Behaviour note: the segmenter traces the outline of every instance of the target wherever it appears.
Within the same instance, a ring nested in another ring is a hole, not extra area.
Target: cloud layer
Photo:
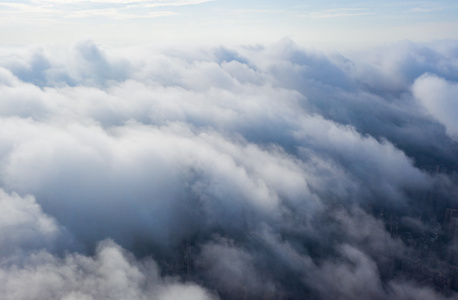
[[[355,59],[303,49],[288,39],[266,47],[174,49],[135,48],[105,49],[91,41],[81,41],[68,48],[49,46],[13,50],[2,49],[0,55],[0,271],[2,299],[218,299],[262,298],[267,299],[361,299],[424,299],[453,297],[457,288],[453,280],[455,242],[443,225],[446,208],[458,208],[457,172],[458,160],[456,87],[458,67],[457,42],[445,42],[432,46],[404,42],[361,54]]]

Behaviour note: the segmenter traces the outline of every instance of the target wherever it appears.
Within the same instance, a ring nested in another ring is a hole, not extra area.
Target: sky
[[[148,300],[304,299],[447,300],[458,299],[458,235],[450,212],[458,209],[458,67],[457,6],[451,1],[344,1],[232,1],[180,0],[144,1],[0,1],[0,300],[93,300],[97,299]]]
[[[0,5],[1,27],[0,40],[3,45],[19,45],[48,42],[62,42],[66,43],[85,38],[91,38],[105,44],[120,45],[144,43],[192,43],[196,44],[209,43],[239,44],[272,43],[286,37],[294,40],[300,44],[323,48],[342,47],[352,48],[384,44],[405,39],[416,41],[426,41],[458,38],[456,34],[458,6],[455,1],[331,1],[233,1],[225,0],[109,1],[15,1],[1,0]]]

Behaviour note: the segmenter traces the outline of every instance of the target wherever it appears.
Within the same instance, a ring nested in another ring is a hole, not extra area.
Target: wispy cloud
[[[178,14],[176,12],[168,11],[152,11],[141,14],[127,13],[118,9],[110,8],[108,9],[101,9],[83,10],[77,11],[73,13],[70,13],[66,16],[69,18],[77,18],[98,17],[96,16],[117,20],[123,20],[141,18],[152,18],[169,16]]]
[[[337,9],[330,9],[322,11],[315,12],[305,15],[308,17],[320,19],[323,18],[330,18],[351,17],[367,15],[371,15],[375,14],[374,12],[370,12],[367,8],[339,8]]]
[[[410,10],[413,12],[418,13],[423,13],[436,11],[440,11],[444,8],[440,7],[416,7]]]
[[[168,5],[172,6],[191,5],[198,4],[206,2],[213,1],[214,0],[160,0],[156,1],[144,0],[134,0],[136,1],[130,0],[86,0],[88,1],[72,0],[67,1],[59,0],[34,0],[30,3],[39,4],[79,4],[83,3],[90,4],[110,4],[114,5],[119,4],[144,4],[160,6],[168,6]]]
[[[58,0],[40,1],[34,0],[27,3],[18,3],[11,1],[6,1],[0,4],[0,13],[6,13],[10,16],[11,13],[15,13],[17,17],[22,14],[36,18],[42,17],[43,15],[73,18],[82,18],[100,16],[111,19],[118,20],[140,18],[150,18],[168,16],[177,14],[176,12],[168,11],[156,11],[155,8],[162,7],[173,7],[202,4],[214,0],[178,0],[150,1],[142,0],[138,1],[124,0],[118,0],[110,1],[106,0],[84,1],[78,1],[74,0],[66,1]]]
[[[215,0],[191,0],[187,1],[184,0],[180,1],[131,1],[129,7],[146,7],[151,8],[155,7],[172,6],[180,6],[193,5],[202,4],[202,3],[214,1]]]

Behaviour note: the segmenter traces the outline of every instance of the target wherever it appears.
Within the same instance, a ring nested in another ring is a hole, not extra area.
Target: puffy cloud
[[[330,298],[357,299],[363,295],[372,299],[383,299],[383,289],[379,278],[376,264],[358,250],[348,245],[343,245],[340,250],[342,255],[347,261],[346,263],[325,262],[323,266],[316,272],[310,280],[313,280],[312,286],[317,289],[323,298]]]
[[[52,246],[54,240],[58,238],[60,228],[53,218],[51,218],[45,214],[32,196],[20,197],[17,193],[7,194],[4,190],[0,190],[0,245],[0,255],[5,256],[17,255],[23,250],[33,250],[37,248]]]
[[[0,56],[0,192],[1,220],[0,276],[5,283],[0,290],[1,299],[95,299],[111,297],[130,299],[156,298],[160,299],[263,298],[366,298],[439,297],[434,288],[454,296],[455,285],[441,286],[441,276],[453,277],[450,255],[453,243],[441,228],[446,208],[457,208],[457,142],[454,138],[453,97],[455,91],[456,43],[445,42],[434,46],[407,43],[368,53],[352,60],[341,55],[305,50],[287,39],[266,47],[179,49],[130,48],[106,49],[90,41],[80,41],[70,47],[44,46],[14,51],[3,49]],[[16,289],[29,281],[30,289]],[[420,258],[426,267],[417,269]]]
[[[221,293],[227,297],[273,298],[278,297],[282,294],[276,290],[275,283],[270,280],[271,274],[263,274],[254,268],[256,263],[255,258],[246,250],[239,248],[231,241],[219,238],[217,241],[205,244],[197,261],[198,266],[202,271],[203,276],[207,282],[216,287]]]
[[[385,289],[379,275],[379,271],[375,262],[370,259],[367,255],[356,249],[348,245],[344,245],[339,248],[340,257],[335,259],[324,262],[320,267],[314,269],[307,276],[307,280],[321,299],[337,298],[348,299],[359,299],[362,295],[371,299],[450,299],[428,288],[419,286],[410,282],[398,281],[390,282]]]
[[[437,76],[438,75],[425,74],[416,80],[413,86],[414,95],[418,98],[429,113],[440,122],[445,125],[448,134],[454,139],[458,139],[458,121],[456,117],[458,110],[458,97],[457,99],[458,85],[456,82],[449,82]]]
[[[128,299],[153,299],[169,300],[184,296],[186,299],[201,300],[217,299],[211,293],[197,285],[181,283],[173,278],[161,278],[157,267],[154,261],[148,260],[139,262],[134,260],[129,253],[125,253],[120,247],[109,240],[100,243],[93,258],[78,254],[69,254],[62,258],[54,256],[47,252],[39,252],[27,258],[25,267],[14,266],[0,267],[0,277],[3,283],[0,292],[3,299],[98,299],[105,298]]]

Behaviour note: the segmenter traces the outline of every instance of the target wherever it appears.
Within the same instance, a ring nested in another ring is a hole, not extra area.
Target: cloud
[[[0,267],[0,277],[3,283],[0,292],[3,298],[8,299],[97,299],[111,297],[118,299],[150,299],[153,295],[155,299],[167,300],[185,296],[188,299],[198,300],[217,299],[209,292],[195,284],[184,284],[173,278],[161,278],[157,266],[151,259],[140,262],[133,260],[131,256],[110,240],[106,240],[100,243],[96,250],[94,257],[87,257],[76,253],[67,255],[63,258],[56,257],[46,252],[38,252],[27,259],[27,266],[23,268],[13,266],[13,267]]]
[[[0,5],[8,14],[6,17],[13,21],[24,23],[23,17],[29,17],[35,19],[40,19],[40,17],[49,17],[53,16],[56,19],[60,19],[65,18],[66,23],[72,20],[84,18],[83,19],[101,17],[111,20],[120,20],[150,18],[169,16],[178,14],[176,12],[170,11],[158,11],[157,8],[162,7],[175,7],[201,4],[213,0],[188,0],[152,1],[136,1],[126,0],[110,1],[106,0],[88,1],[68,1],[50,0],[48,1],[30,1],[26,3],[19,3],[7,1],[3,1]]]
[[[441,297],[436,290],[445,290],[444,299],[456,297],[457,286],[441,284],[454,276],[451,255],[455,245],[443,225],[446,208],[457,208],[457,142],[453,134],[454,119],[446,114],[454,111],[457,42],[442,42],[432,46],[405,42],[366,52],[353,59],[304,49],[287,39],[264,47],[223,47],[186,49],[141,47],[133,48],[107,48],[87,39],[67,47],[46,45],[20,49],[2,49],[0,57],[0,199],[0,278],[5,284],[0,287],[1,299],[96,299],[109,297],[131,299],[197,299],[280,298],[301,299],[357,298],[390,299]]]
[[[458,121],[456,117],[458,110],[458,100],[456,96],[458,91],[458,84],[455,82],[449,82],[437,76],[437,75],[426,74],[416,80],[413,86],[414,95],[418,98],[429,113],[440,122],[445,125],[448,134],[454,139],[458,139]]]
[[[358,250],[348,245],[344,245],[338,249],[342,258],[331,261],[327,261],[317,269],[311,272],[307,279],[316,291],[321,299],[335,298],[350,299],[358,299],[362,295],[375,299],[449,299],[432,290],[407,282],[393,282],[389,283],[388,287],[384,288],[379,276],[379,271],[376,264],[366,255]]]
[[[444,7],[442,6],[436,6],[431,5],[427,6],[420,6],[412,8],[411,11],[417,13],[427,13],[431,12],[440,11],[444,9]]]
[[[128,0],[90,0],[85,2],[92,3],[119,4],[146,3],[151,6],[169,6],[188,5],[199,4],[205,2],[212,1],[210,0],[161,0],[157,1],[143,0],[138,1]],[[52,4],[61,3],[59,4],[68,3],[79,3],[82,1],[76,0],[70,1],[48,0],[32,1],[32,3],[41,4]]]
[[[44,214],[41,208],[32,196],[21,197],[15,193],[10,195],[0,189],[0,199],[1,215],[0,228],[1,236],[0,243],[2,244],[1,253],[2,256],[18,255],[20,251],[24,250],[50,246],[55,239],[57,239],[60,229],[54,219]]]
[[[369,9],[365,8],[339,8],[337,9],[330,9],[322,11],[316,12],[311,13],[306,16],[309,17],[316,19],[341,18],[342,17],[355,17],[357,16],[372,15],[376,13],[366,11]]]
[[[222,294],[231,297],[262,297],[271,298],[275,296],[282,296],[276,290],[275,283],[269,280],[270,275],[261,273],[255,269],[255,258],[246,250],[236,247],[232,241],[219,238],[215,242],[211,242],[203,246],[202,251],[197,261],[198,267],[202,269],[205,280],[209,282],[220,290]]]
[[[97,10],[83,10],[72,13],[68,15],[68,18],[85,18],[98,16],[103,17],[110,18],[116,20],[123,20],[139,18],[148,18],[163,17],[167,16],[176,15],[177,13],[170,11],[157,11],[151,12],[144,14],[120,13],[117,9],[99,9]]]
[[[202,3],[214,1],[215,0],[172,0],[168,1],[142,1],[144,2],[148,2],[144,4],[144,7],[151,7],[170,6],[178,6],[191,5],[202,4]],[[138,3],[138,1],[131,1],[131,3]]]

